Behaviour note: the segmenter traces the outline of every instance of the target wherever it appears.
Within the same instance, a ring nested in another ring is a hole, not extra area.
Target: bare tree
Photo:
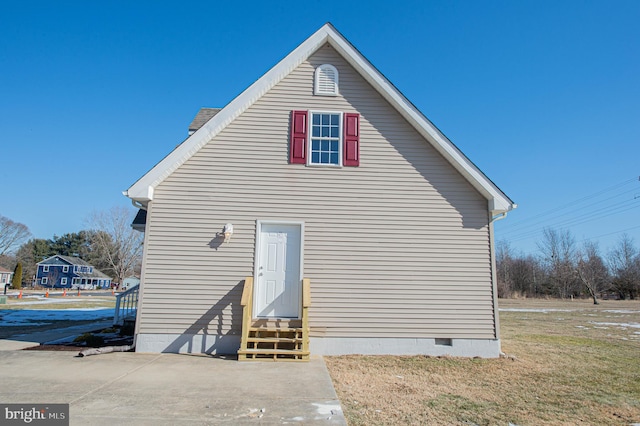
[[[31,236],[31,233],[26,225],[14,221],[4,216],[0,215],[0,256],[10,252],[18,247]]]
[[[509,243],[501,239],[496,246],[496,265],[497,275],[496,273],[498,296],[500,298],[508,298],[512,296],[511,264],[512,262],[511,249]]]
[[[528,297],[536,297],[543,293],[539,283],[544,275],[540,262],[532,255],[523,255],[522,253],[513,251],[507,241],[499,241],[497,245],[496,258],[497,279],[498,289],[498,296],[502,298],[511,297],[518,295],[524,295]]]
[[[616,246],[610,252],[608,258],[609,264],[613,277],[613,284],[622,299],[626,298],[627,294],[632,299],[636,299],[640,292],[640,255],[638,250],[635,246],[632,238],[625,234],[621,238]]]
[[[597,297],[598,293],[604,290],[609,282],[609,275],[608,270],[600,254],[597,243],[587,241],[584,245],[583,249],[579,254],[577,265],[577,270],[578,276],[587,289],[593,300],[594,304],[599,304]]]
[[[557,231],[546,227],[543,232],[543,240],[537,244],[543,256],[543,260],[547,267],[552,286],[555,288],[561,298],[565,298],[573,294],[577,288],[577,278],[576,274],[577,254],[575,239],[568,230],[562,231]]]
[[[50,265],[49,270],[47,274],[47,283],[43,285],[42,280],[39,284],[43,287],[47,287],[54,288],[60,279],[62,274],[61,271],[61,267],[54,265]]]
[[[16,260],[22,262],[23,266],[23,284],[29,285],[34,283],[36,272],[36,264],[49,257],[53,254],[48,241],[43,239],[31,239],[22,245],[16,252]]]
[[[542,289],[540,287],[540,281],[545,275],[538,259],[531,255],[514,258],[511,267],[511,276],[514,289],[520,293],[529,297],[534,297],[542,293]]]
[[[126,277],[134,271],[141,258],[143,237],[141,233],[132,229],[131,224],[135,214],[132,209],[121,207],[113,207],[109,211],[93,212],[89,219],[89,224],[92,230],[91,234],[92,242],[112,271],[117,282],[121,284]]]

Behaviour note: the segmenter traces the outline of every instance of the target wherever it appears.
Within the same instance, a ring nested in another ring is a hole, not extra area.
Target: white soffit
[[[490,210],[494,213],[506,212],[516,207],[514,203],[496,186],[450,141],[343,37],[328,22],[226,106],[130,187],[124,194],[133,200],[145,203],[153,199],[154,188],[185,162],[236,118],[327,42],[335,49],[427,140],[485,197],[490,201]]]

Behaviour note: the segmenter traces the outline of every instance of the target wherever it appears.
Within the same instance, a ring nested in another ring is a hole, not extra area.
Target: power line
[[[639,226],[635,226],[630,228],[627,228],[622,230],[609,233],[600,235],[582,240],[579,242],[583,242],[604,237],[622,233],[632,230],[636,229],[640,229],[640,224]]]
[[[611,217],[629,210],[640,207],[640,200],[625,200],[614,204],[608,205],[599,209],[581,214],[573,217],[545,224],[542,228],[551,227],[559,227],[561,228],[579,225],[607,217]],[[505,237],[515,240],[532,233],[538,233],[542,227],[536,225],[535,229],[523,230],[523,229],[508,231],[503,233]],[[523,228],[532,228],[534,225]]]
[[[497,234],[500,238],[513,242],[531,239],[540,235],[544,228],[570,228],[606,218],[611,219],[621,214],[640,207],[640,198],[637,194],[638,188],[624,189],[631,183],[640,181],[640,178],[631,178],[595,192],[528,218],[516,221],[509,221],[501,226]],[[640,226],[633,226],[624,230],[605,234],[592,238],[598,238],[640,228]],[[634,192],[634,196],[628,196]]]
[[[582,207],[576,207],[576,209],[584,210],[589,207],[599,205],[605,202],[619,197],[623,195],[628,193],[635,192],[637,189],[632,189],[613,196]],[[510,234],[516,232],[522,231],[522,229],[531,228],[547,222],[548,221],[543,219],[528,225],[522,226],[517,229],[509,230],[504,230],[503,234]],[[568,215],[573,214],[573,212],[567,212],[560,214],[553,214],[555,219],[561,218]],[[609,210],[614,206],[607,206],[596,211]],[[633,199],[626,200],[621,203],[632,202],[636,199]],[[550,214],[557,212],[557,210],[554,210],[547,213]],[[586,215],[591,213],[584,213],[581,215]],[[510,224],[512,226],[516,225]]]
[[[640,178],[635,177],[623,181],[589,195],[585,196],[573,201],[564,204],[546,211],[537,215],[532,216],[528,218],[510,222],[509,225],[512,226],[518,226],[522,223],[531,221],[539,218],[544,217],[551,215],[555,215],[559,212],[570,207],[574,207],[578,204],[584,201],[597,197],[602,194],[606,193],[624,186],[632,182],[636,182],[640,180]]]

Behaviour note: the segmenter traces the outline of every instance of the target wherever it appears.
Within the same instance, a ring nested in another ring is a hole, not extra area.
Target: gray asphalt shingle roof
[[[201,108],[189,126],[189,134],[190,134],[196,131],[200,128],[220,111],[221,111],[221,108]]]

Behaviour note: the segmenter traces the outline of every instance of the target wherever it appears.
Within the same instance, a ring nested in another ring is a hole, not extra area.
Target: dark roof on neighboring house
[[[0,266],[0,273],[13,273],[12,271],[8,270],[3,267]]]
[[[55,255],[37,263],[39,266],[40,264],[47,265],[67,265],[65,264],[73,265],[88,266],[93,268],[93,273],[79,272],[74,272],[78,275],[82,277],[107,278],[111,279],[110,277],[97,269],[87,262],[77,257],[59,255]]]
[[[36,264],[51,265],[62,265],[66,264],[75,265],[92,266],[81,259],[76,257],[59,255],[54,255]]]
[[[99,278],[110,279],[112,278],[95,268],[93,268],[93,272],[89,273],[83,272],[76,272],[77,275],[81,277],[86,277]]]
[[[92,266],[87,262],[79,258],[75,257],[68,256],[56,255],[64,260],[71,263],[75,265]]]
[[[219,112],[221,111],[221,108],[201,108],[189,126],[189,134],[193,133],[202,127],[202,126]]]

